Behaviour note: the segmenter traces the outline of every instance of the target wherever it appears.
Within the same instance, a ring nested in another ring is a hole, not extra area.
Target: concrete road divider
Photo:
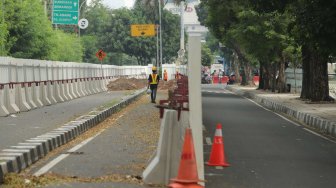
[[[27,102],[25,92],[25,88],[20,85],[22,84],[16,84],[14,85],[15,91],[15,100],[17,107],[18,105],[19,110],[25,112],[25,111],[29,111],[31,108]]]
[[[9,112],[10,113],[12,114],[20,112],[19,108],[18,107],[15,102],[15,91],[11,88],[10,88],[9,84],[4,86],[4,99],[5,97],[4,102],[5,102],[4,104],[6,108]]]

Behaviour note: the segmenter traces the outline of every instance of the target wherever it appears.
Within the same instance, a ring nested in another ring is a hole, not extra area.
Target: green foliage
[[[54,38],[55,45],[52,53],[50,57],[51,60],[65,61],[68,62],[81,62],[83,51],[82,53],[83,50],[78,37],[76,36],[77,35],[64,33],[64,32],[59,30],[54,32],[55,33]]]
[[[213,63],[213,56],[210,49],[207,45],[203,44],[201,50],[201,64],[204,66],[209,66],[210,68],[212,61]]]

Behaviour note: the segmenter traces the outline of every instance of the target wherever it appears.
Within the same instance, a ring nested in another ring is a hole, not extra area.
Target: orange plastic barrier
[[[259,85],[259,81],[260,77],[258,76],[254,76],[253,78],[253,82],[255,85]]]

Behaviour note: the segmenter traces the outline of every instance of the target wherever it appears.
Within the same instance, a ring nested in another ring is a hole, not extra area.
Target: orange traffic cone
[[[183,149],[181,156],[181,160],[180,162],[178,174],[176,178],[170,180],[174,183],[170,183],[168,187],[175,188],[203,188],[203,186],[197,184],[199,181],[197,168],[195,156],[194,147],[192,136],[191,128],[187,128],[185,134]]]
[[[212,166],[222,166],[226,167],[230,166],[226,161],[225,157],[224,146],[222,135],[222,126],[219,122],[217,125],[213,143],[209,161],[208,160],[207,165]]]

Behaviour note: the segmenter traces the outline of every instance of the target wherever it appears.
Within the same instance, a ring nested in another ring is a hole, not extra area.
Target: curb
[[[227,89],[241,96],[243,96],[254,100],[258,103],[267,108],[274,111],[283,113],[299,121],[304,123],[308,126],[323,134],[326,134],[336,138],[336,122],[332,121],[307,113],[301,112],[296,109],[273,101],[259,96],[258,95],[248,91],[244,91],[227,86],[226,89]]]
[[[100,111],[95,111],[95,115],[84,115],[79,117],[73,121],[67,123],[62,126],[42,135],[27,140],[14,146],[10,146],[10,148],[0,151],[0,185],[4,182],[4,178],[5,174],[10,173],[18,173],[44,157],[50,152],[59,147],[73,140],[80,135],[84,133],[104,120],[124,107],[128,105],[134,101],[144,93],[147,89],[142,89],[137,91],[133,94],[129,96],[124,97],[121,102],[107,109]]]

